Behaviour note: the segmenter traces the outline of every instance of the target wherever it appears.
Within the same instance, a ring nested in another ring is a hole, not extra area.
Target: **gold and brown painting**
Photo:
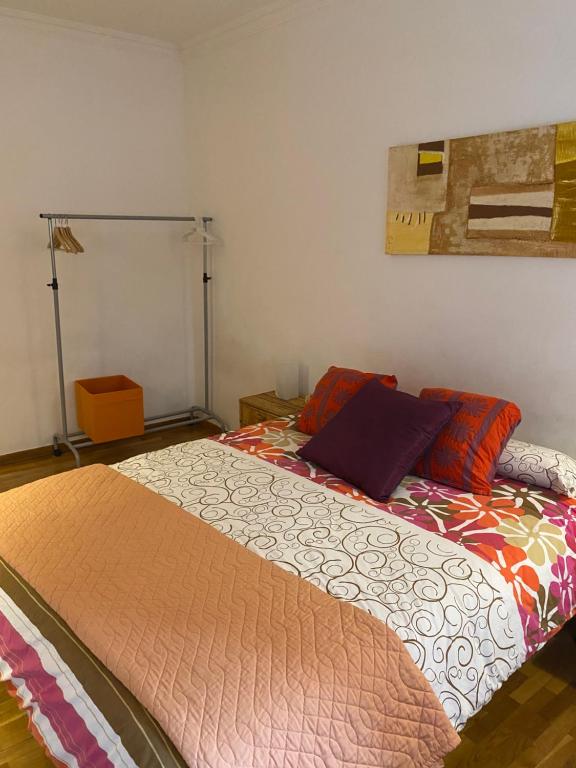
[[[572,122],[523,130],[392,147],[389,154],[388,200],[386,250],[390,254],[459,254],[564,257],[576,258],[576,122]]]

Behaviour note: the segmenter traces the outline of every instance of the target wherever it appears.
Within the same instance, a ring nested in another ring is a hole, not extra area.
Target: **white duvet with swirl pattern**
[[[161,494],[258,554],[303,577],[336,598],[351,602],[387,623],[402,638],[419,668],[423,671],[455,727],[459,728],[490,699],[494,691],[524,662],[525,652],[517,606],[509,586],[495,569],[463,547],[372,506],[354,500],[269,463],[212,440],[198,440],[137,457],[114,466],[118,471]]]

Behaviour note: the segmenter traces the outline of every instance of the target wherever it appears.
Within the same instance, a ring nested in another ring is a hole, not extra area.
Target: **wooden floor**
[[[199,424],[146,434],[141,436],[106,444],[96,445],[81,449],[80,453],[83,466],[98,463],[111,464],[142,453],[158,450],[165,447],[190,440],[203,438],[221,431],[207,421]],[[64,448],[61,457],[54,457],[51,447],[37,449],[7,456],[0,456],[0,492],[54,474],[72,469],[76,466],[71,452]]]
[[[462,745],[446,759],[446,768],[576,768],[576,620],[572,620],[538,655],[523,666],[495,695],[492,701],[467,725],[462,734]],[[27,730],[27,717],[20,712],[4,685],[0,683],[0,768],[41,768],[53,766]],[[83,463],[112,463],[139,453],[158,449],[176,443],[205,436],[217,430],[205,424],[145,436],[104,446],[85,449],[82,454]],[[7,460],[0,457],[0,491],[74,467],[70,453],[55,459],[48,450],[42,455],[24,455]]]
[[[5,684],[0,683],[0,768],[53,768],[53,763],[46,757],[44,752],[32,737],[28,728],[28,716],[19,710],[15,701],[9,694]]]

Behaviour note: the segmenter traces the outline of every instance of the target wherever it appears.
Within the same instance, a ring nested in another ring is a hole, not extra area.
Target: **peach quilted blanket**
[[[460,741],[435,695],[394,632],[365,612],[325,594],[312,585],[251,552],[158,495],[106,467],[95,465],[34,483],[0,495],[0,553],[61,616],[81,640],[153,714],[191,767],[222,768],[368,766],[441,766],[443,756]]]

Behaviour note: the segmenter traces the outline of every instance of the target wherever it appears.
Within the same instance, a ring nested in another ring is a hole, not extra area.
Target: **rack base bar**
[[[144,434],[152,433],[200,423],[207,421],[214,421],[223,431],[227,431],[228,427],[214,412],[202,406],[193,406],[188,410],[158,416],[146,417],[144,427]],[[62,454],[61,445],[67,448],[73,454],[77,468],[81,466],[81,461],[79,449],[96,445],[100,445],[104,443],[94,443],[84,432],[73,432],[75,433],[53,435],[53,452],[56,457]]]

